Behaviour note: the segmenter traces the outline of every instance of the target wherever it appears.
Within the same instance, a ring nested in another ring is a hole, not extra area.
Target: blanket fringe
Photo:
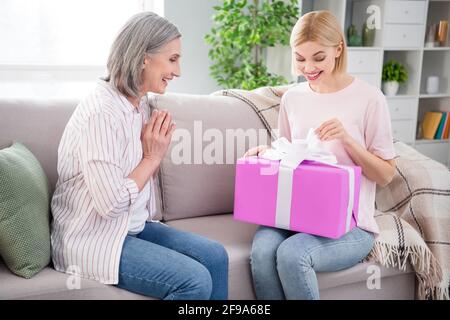
[[[410,246],[405,246],[402,251],[398,246],[375,241],[374,247],[365,260],[376,262],[386,267],[395,267],[405,271],[408,263],[412,265],[418,280],[418,288],[417,299],[449,300],[449,275],[443,276],[442,269],[430,250],[426,247],[418,245]]]

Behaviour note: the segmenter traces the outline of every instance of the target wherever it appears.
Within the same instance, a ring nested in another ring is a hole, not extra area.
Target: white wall
[[[214,13],[213,7],[222,3],[218,0],[166,0],[164,9],[165,17],[178,27],[182,35],[182,44],[181,77],[173,81],[169,84],[168,91],[172,92],[198,94],[208,94],[221,89],[210,75],[209,67],[211,64],[208,54],[209,47],[205,43],[203,39],[205,35],[209,32],[212,26],[212,16]]]

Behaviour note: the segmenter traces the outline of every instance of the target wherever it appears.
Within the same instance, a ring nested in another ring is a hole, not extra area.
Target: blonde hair
[[[313,11],[304,15],[298,20],[293,29],[291,34],[290,41],[291,49],[308,41],[320,43],[318,44],[329,47],[338,47],[342,42],[342,50],[340,56],[336,58],[335,68],[334,68],[333,73],[339,73],[346,72],[347,66],[347,49],[344,35],[339,23],[334,15],[328,11]],[[292,55],[292,72],[296,75],[294,60],[294,55]]]

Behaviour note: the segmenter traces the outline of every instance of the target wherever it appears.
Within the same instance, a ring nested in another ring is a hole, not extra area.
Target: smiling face
[[[152,54],[146,54],[144,60],[144,67],[142,77],[142,92],[146,93],[149,92],[157,93],[161,94],[165,92],[168,82],[174,78],[180,76],[181,39],[177,38],[167,43],[158,53]]]
[[[312,84],[316,85],[324,82],[334,76],[333,74],[336,64],[336,60],[340,55],[342,51],[342,44],[336,47],[323,46],[316,42],[308,41],[293,48],[293,61],[295,70],[298,75],[303,75],[311,85]]]

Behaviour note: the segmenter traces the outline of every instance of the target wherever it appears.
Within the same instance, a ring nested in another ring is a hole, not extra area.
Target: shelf
[[[423,50],[426,51],[450,51],[450,47],[424,47]]]
[[[416,95],[400,94],[393,96],[385,96],[387,100],[392,99],[402,99],[415,98],[419,97]]]
[[[439,144],[444,144],[449,143],[449,139],[420,139],[415,141],[415,144],[434,144],[438,143]]]
[[[450,93],[449,85],[450,65],[450,50],[427,50],[423,52],[423,59],[420,90],[421,94],[419,95],[426,97],[441,97],[446,98]],[[439,76],[439,94],[432,94],[430,95],[426,93],[427,78],[430,76]]]
[[[384,47],[384,50],[387,51],[419,51],[423,48],[417,47]]]
[[[450,93],[433,94],[420,93],[419,98],[423,99],[432,98],[446,98],[450,97]]]
[[[438,24],[442,20],[450,20],[450,1],[429,1],[429,6],[427,14],[427,20],[426,25],[427,27],[432,24]],[[446,51],[450,50],[450,44],[449,33],[446,40],[446,47],[440,48],[431,48],[431,50],[426,51]]]
[[[399,96],[411,96],[418,95],[420,91],[420,76],[422,53],[420,50],[385,50],[384,53],[383,65],[390,60],[394,60],[400,62],[406,69],[408,73],[408,80],[406,83],[400,84],[399,91]]]
[[[359,51],[359,50],[363,51],[368,50],[379,51],[383,49],[381,47],[359,46],[348,46],[347,49],[350,50]]]
[[[383,8],[383,4],[384,0],[357,1],[348,0],[346,8],[347,11],[345,15],[346,20],[344,32],[347,34],[348,28],[352,23],[355,26],[359,36],[363,36],[362,35],[363,26],[369,16],[367,10],[370,5],[378,6],[381,10],[381,14],[384,14]],[[374,47],[381,47],[383,43],[383,34],[384,26],[380,26],[381,28],[375,30],[374,41]],[[330,0],[330,2],[335,2],[335,0]]]

